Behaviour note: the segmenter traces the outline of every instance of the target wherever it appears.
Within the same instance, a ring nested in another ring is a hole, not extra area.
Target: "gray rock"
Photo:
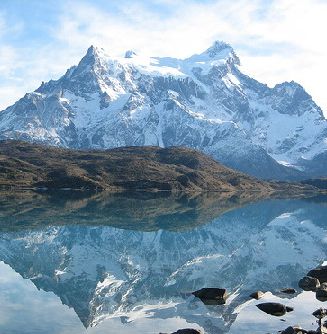
[[[305,334],[308,332],[300,327],[301,326],[296,325],[294,326],[293,327],[293,328],[295,332],[296,333],[301,334]]]
[[[214,288],[203,288],[192,293],[195,297],[200,298],[203,303],[207,305],[218,305],[225,304],[227,297],[228,297],[226,289]]]
[[[296,332],[292,326],[289,327],[285,329],[285,330],[280,333],[282,334],[296,334]]]
[[[323,302],[327,301],[327,283],[322,283],[319,289],[316,290],[316,299]]]
[[[327,334],[327,328],[322,325],[320,325],[316,332],[318,333],[316,334]]]
[[[324,283],[327,282],[327,266],[320,266],[314,269],[309,271],[307,275],[308,276],[313,277],[318,279],[320,283]]]
[[[319,309],[312,313],[312,315],[319,319],[320,319],[324,318],[327,314],[327,309],[319,308],[321,309]]]
[[[256,305],[260,310],[268,314],[270,314],[276,316],[282,316],[289,312],[293,311],[293,307],[289,307],[279,303],[264,303]]]
[[[179,329],[181,330],[176,330],[178,331],[171,333],[174,334],[201,334],[203,333],[199,330],[193,329]]]
[[[306,334],[307,332],[307,331],[298,326],[289,326],[289,327],[285,329],[285,330],[280,333],[282,334]]]
[[[280,290],[281,293],[290,294],[295,294],[296,292],[297,291],[293,288],[287,288]]]
[[[261,291],[257,291],[253,293],[249,296],[252,298],[258,300],[263,297],[265,293]]]
[[[292,307],[286,306],[286,312],[290,312],[294,311],[294,308]]]
[[[309,276],[305,276],[300,280],[298,284],[300,288],[304,290],[305,291],[316,291],[316,289],[320,287],[320,283],[318,279],[314,277]]]

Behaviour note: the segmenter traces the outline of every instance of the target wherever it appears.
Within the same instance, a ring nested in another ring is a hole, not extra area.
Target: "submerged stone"
[[[320,287],[320,282],[317,278],[309,276],[305,276],[300,280],[298,284],[300,288],[304,290],[305,291],[316,291],[316,289]]]
[[[327,301],[327,283],[322,283],[319,289],[316,290],[316,299],[323,302]]]
[[[178,331],[171,333],[174,334],[201,334],[203,333],[199,330],[195,329],[179,329],[181,330],[176,330]]]
[[[295,294],[296,292],[297,291],[293,288],[284,288],[286,289],[281,289],[280,291],[281,293],[290,294]]]
[[[320,266],[308,272],[307,276],[313,277],[318,279],[320,283],[322,283],[327,282],[327,266]]]
[[[252,298],[258,300],[263,297],[265,293],[261,291],[257,291],[253,293],[249,296]]]
[[[319,319],[320,319],[324,318],[327,314],[327,309],[319,308],[321,309],[319,309],[312,313],[312,315]]]
[[[289,307],[279,303],[274,303],[270,302],[272,303],[264,303],[256,305],[260,310],[268,314],[276,316],[282,316],[286,314],[288,312],[290,312],[294,310],[292,307]]]
[[[226,289],[216,288],[203,288],[192,293],[193,295],[201,300],[204,304],[209,305],[218,305],[225,304],[227,297],[228,297]]]
[[[301,326],[296,325],[294,326],[290,326],[280,333],[283,334],[304,334],[308,333],[308,332],[300,327]],[[315,331],[314,333],[316,333]]]

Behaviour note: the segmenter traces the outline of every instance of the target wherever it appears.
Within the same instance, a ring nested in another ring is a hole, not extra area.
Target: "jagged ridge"
[[[183,60],[171,58],[148,58],[129,50],[123,58],[109,57],[103,49],[92,46],[77,66],[73,66],[58,80],[42,84],[35,92],[27,94],[15,104],[0,113],[0,139],[18,139],[71,148],[109,148],[123,146],[135,146],[157,145],[163,147],[183,145],[200,150],[229,166],[259,177],[280,179],[305,178],[310,177],[311,161],[315,159],[314,166],[323,164],[317,157],[326,152],[327,122],[320,109],[300,85],[293,82],[279,84],[272,89],[241,73],[239,67],[240,61],[231,46],[223,42],[216,42],[207,51]],[[314,168],[319,171],[318,176],[324,175],[324,170]]]

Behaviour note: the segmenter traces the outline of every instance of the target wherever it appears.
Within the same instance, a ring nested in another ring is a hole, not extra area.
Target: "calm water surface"
[[[59,194],[44,195],[28,193],[16,194],[1,194],[0,206],[0,333],[49,333],[53,334],[76,333],[169,333],[181,328],[198,328],[207,333],[273,333],[298,323],[308,329],[316,329],[312,312],[325,304],[315,300],[313,292],[300,292],[296,282],[311,269],[327,260],[327,205],[325,199],[307,200],[270,200],[252,203],[235,197],[225,201],[215,194],[192,197],[140,194],[118,195],[102,194],[88,197],[64,192]],[[258,301],[249,299],[247,295],[256,290],[269,291],[261,301],[279,301],[296,309],[280,318],[264,314],[255,307]],[[230,295],[225,305],[206,306],[189,293],[203,287],[220,287],[228,289]],[[280,294],[279,289],[293,287],[299,291],[293,296]]]

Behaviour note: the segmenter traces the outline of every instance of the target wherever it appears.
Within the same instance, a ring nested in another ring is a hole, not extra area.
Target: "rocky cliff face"
[[[301,86],[293,82],[277,85],[272,89],[241,73],[239,67],[240,61],[231,46],[223,42],[216,42],[203,53],[183,60],[171,58],[146,58],[128,50],[124,58],[109,57],[102,49],[91,46],[78,65],[71,68],[59,80],[43,83],[35,92],[27,94],[13,105],[0,113],[0,139],[18,139],[71,148],[109,148],[121,146],[133,146],[157,145],[162,147],[173,146],[186,146],[200,150],[229,166],[259,177],[286,179],[301,177],[301,171],[310,171],[310,161],[327,150],[327,122],[319,108]]]

